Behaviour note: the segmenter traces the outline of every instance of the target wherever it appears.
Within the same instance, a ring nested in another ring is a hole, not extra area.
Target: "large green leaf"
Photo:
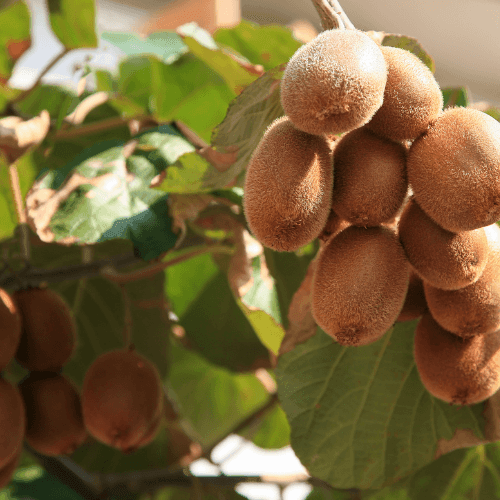
[[[458,450],[441,457],[436,461],[423,468],[408,478],[392,486],[366,495],[366,500],[482,500],[488,500],[500,497],[500,447],[497,443]]]
[[[31,46],[30,25],[30,13],[25,1],[16,1],[7,7],[0,9],[0,87],[5,87],[11,75],[15,63],[27,49]]]
[[[55,34],[67,50],[86,47],[97,47],[97,39],[95,31],[95,4],[94,0],[48,0],[49,15],[51,27]]]
[[[267,73],[247,87],[231,104],[223,121],[214,131],[212,141],[212,147],[218,155],[225,158],[229,166],[221,171],[213,167],[208,169],[206,160],[204,168],[201,164],[195,176],[197,190],[210,190],[224,188],[243,172],[250,157],[267,126],[276,118],[283,114],[280,102],[278,89],[282,71],[277,69]],[[175,173],[176,177],[184,177],[190,174],[193,170],[179,168]],[[168,177],[159,188],[168,191],[172,190],[172,180]],[[174,175],[174,172],[169,169],[169,175]]]
[[[413,357],[413,333],[416,321],[398,324],[380,340],[370,345],[356,348],[341,346],[319,329],[316,335],[280,358],[277,370],[278,390],[281,402],[291,425],[291,443],[296,454],[310,473],[338,488],[376,488],[409,474],[433,461],[438,445],[438,439],[450,440],[457,429],[468,429],[479,438],[483,437],[484,420],[482,416],[483,404],[467,407],[452,407],[432,397],[421,384]]]
[[[385,34],[381,45],[394,47],[403,49],[413,53],[434,73],[435,71],[435,64],[434,60],[423,47],[417,39],[405,35],[397,34]]]
[[[225,369],[213,365],[197,353],[184,348],[175,342],[172,347],[170,374],[167,383],[173,396],[178,404],[180,413],[193,435],[204,446],[210,446],[222,438],[238,424],[264,404],[269,396],[259,380],[252,374],[235,374]]]
[[[180,318],[180,323],[184,328],[191,346],[199,352],[211,362],[236,371],[244,371],[268,365],[269,361],[268,351],[261,343],[250,323],[239,307],[229,286],[225,273],[220,272],[207,283],[202,291]]]
[[[290,58],[302,44],[298,40],[293,37],[291,30],[285,27],[277,25],[268,25],[262,26],[243,20],[237,26],[230,28],[222,28],[216,31],[214,35],[215,40],[219,43],[232,48],[242,55],[252,63],[262,65],[266,71],[281,64],[286,64]]]
[[[84,151],[62,169],[48,172],[42,179],[37,182],[33,196],[45,189],[53,189],[53,197],[58,196],[58,202],[51,212],[42,211],[42,223],[37,219],[37,230],[39,234],[50,231],[56,241],[72,238],[81,244],[119,238],[132,240],[144,260],[153,258],[173,247],[178,237],[173,232],[165,194],[149,188],[149,183],[158,172],[147,156],[142,156],[140,162],[137,155],[125,155],[124,144],[120,140],[97,144]],[[157,137],[153,135],[138,137],[138,151],[145,148],[156,149],[151,143]],[[178,147],[175,140],[180,135],[167,127],[159,132],[173,138],[174,143],[173,150]]]
[[[117,47],[127,55],[153,54],[159,57],[161,61],[168,63],[172,63],[189,50],[178,34],[172,31],[152,32],[147,38],[141,37],[135,33],[109,32],[105,32],[101,34],[101,38]]]

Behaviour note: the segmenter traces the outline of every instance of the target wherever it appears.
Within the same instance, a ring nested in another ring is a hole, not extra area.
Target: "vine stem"
[[[355,27],[346,14],[340,4],[338,0],[312,0],[313,3],[320,17],[322,26],[324,30],[337,29],[347,29],[354,30]]]
[[[29,238],[30,236],[26,213],[24,206],[17,167],[15,162],[9,165],[9,174],[11,189],[16,209],[17,216],[20,227],[20,239],[21,255],[26,262],[29,262],[30,258],[30,243]]]
[[[64,50],[52,59],[42,71],[37,79],[33,85],[29,88],[24,91],[11,101],[11,103],[15,103],[21,101],[30,94],[40,85],[43,78],[61,59],[72,50],[65,48]]]

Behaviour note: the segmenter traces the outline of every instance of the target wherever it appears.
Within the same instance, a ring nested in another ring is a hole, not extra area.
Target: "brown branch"
[[[349,29],[354,30],[355,28],[353,24],[345,13],[340,4],[337,0],[312,0],[313,3],[320,17],[322,26],[324,30],[337,29]]]
[[[21,101],[30,94],[40,85],[43,78],[63,57],[71,51],[71,49],[67,49],[65,48],[62,52],[52,59],[45,68],[44,68],[35,82],[32,86],[24,91],[11,101],[11,103],[15,103]]]
[[[139,120],[147,118],[143,115],[132,118],[114,117],[107,119],[68,129],[61,129],[56,132],[53,138],[57,140],[66,139],[70,139],[101,132],[127,125],[130,120],[134,119]]]

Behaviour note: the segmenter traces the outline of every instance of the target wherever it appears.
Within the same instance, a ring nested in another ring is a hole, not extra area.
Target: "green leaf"
[[[24,1],[16,1],[7,7],[0,9],[0,85],[8,94],[7,83],[12,73],[15,63],[27,49],[31,46],[30,25],[30,11]]]
[[[14,200],[11,189],[11,185],[9,175],[9,167],[7,161],[0,152],[0,240],[11,237],[18,222],[17,217]],[[41,170],[41,166],[35,161],[35,157],[33,153],[27,153],[17,160],[17,169],[20,182],[21,193],[24,199],[35,179]]]
[[[300,257],[292,252],[277,252],[271,249],[265,248],[264,253],[267,265],[275,283],[280,312],[281,323],[286,329],[288,326],[288,312],[293,296],[301,284],[310,263],[316,252],[310,253],[306,253]]]
[[[186,36],[183,40],[190,50],[199,60],[204,62],[209,67],[223,78],[231,90],[237,95],[246,87],[256,79],[256,75],[251,73],[246,69],[233,57],[228,53],[222,49],[217,47],[213,48],[208,48],[193,38]]]
[[[377,488],[417,470],[433,461],[439,439],[450,440],[457,429],[468,429],[479,438],[483,438],[483,404],[467,407],[453,407],[434,398],[423,388],[413,358],[413,333],[416,321],[398,324],[381,339],[370,345],[356,348],[341,346],[319,329],[316,335],[280,358],[277,369],[278,391],[283,408],[291,425],[291,444],[298,457],[311,474],[338,488]]]
[[[269,356],[267,350],[259,340],[251,324],[239,307],[229,286],[225,273],[219,272],[206,285],[203,290],[192,303],[180,319],[180,324],[184,327],[190,346],[201,354],[208,360],[213,363],[235,371],[243,371],[255,369],[269,364]]]
[[[222,28],[217,30],[214,35],[215,40],[219,43],[232,48],[253,64],[259,64],[263,66],[266,71],[281,64],[286,64],[291,57],[302,44],[293,37],[291,30],[285,27],[277,25],[271,25],[261,26],[244,20],[236,26],[231,28]]]
[[[204,178],[204,186],[214,189],[223,188],[243,172],[254,150],[258,144],[266,128],[277,118],[284,114],[280,101],[279,90],[279,82],[283,72],[283,68],[277,68],[266,73],[250,85],[232,102],[222,123],[214,130],[211,143],[214,150],[222,154],[236,154],[236,161],[225,171],[216,173],[212,171]]]
[[[469,95],[469,91],[467,87],[461,87],[453,88],[449,87],[441,89],[443,96],[443,107],[445,108],[457,106],[464,107],[468,107],[470,100]]]
[[[430,500],[487,500],[498,497],[500,493],[500,446],[496,443],[478,446],[468,449],[457,450],[441,457],[433,463],[423,468],[408,478],[401,482],[366,496],[367,500],[410,500],[424,498]]]
[[[55,242],[69,238],[81,244],[120,238],[132,240],[143,260],[148,260],[156,257],[174,246],[178,236],[173,231],[165,195],[148,187],[153,177],[158,173],[145,158],[142,163],[133,155],[126,159],[122,140],[98,144],[86,150],[62,169],[49,172],[37,183],[34,196],[42,189],[50,189],[63,194],[52,213],[44,212],[44,221],[38,223],[37,230],[40,233],[52,232]],[[139,148],[148,146],[148,135],[139,137]],[[160,129],[168,136],[169,130]],[[172,130],[172,136],[178,137]]]
[[[171,307],[173,311],[179,318],[185,314],[189,307],[211,280],[219,272],[218,268],[213,261],[211,255],[205,254],[190,259],[170,267],[166,268],[166,280],[165,291]]]
[[[187,426],[191,429],[193,437],[197,437],[202,446],[210,446],[222,438],[238,424],[264,404],[268,400],[269,395],[257,378],[250,374],[235,374],[225,369],[213,365],[198,354],[182,347],[177,343],[173,343],[172,348],[170,374],[167,384],[178,405],[180,413]]]
[[[48,0],[49,15],[51,27],[55,34],[62,43],[66,49],[87,48],[97,47],[97,39],[95,31],[95,5],[94,0]]]
[[[50,475],[40,466],[35,465],[28,467],[24,467],[18,468],[12,480],[7,487],[0,491],[0,500],[23,500],[27,498],[31,500],[45,500],[51,498],[63,498],[66,500],[83,500],[83,497],[78,494],[74,490],[58,481],[56,478]]]
[[[157,56],[162,61],[169,64],[175,61],[189,50],[178,34],[172,31],[153,32],[146,38],[141,37],[135,33],[105,32],[101,34],[101,38],[109,42],[117,47],[127,55],[133,55],[152,54]]]
[[[435,64],[434,59],[430,56],[417,39],[408,36],[396,34],[386,34],[383,39],[382,44],[384,46],[397,47],[408,51],[416,55],[431,71],[433,74],[435,71]]]
[[[498,121],[500,121],[500,108],[496,107],[488,107],[484,112],[489,115],[496,119]]]
[[[198,484],[192,488],[163,488],[153,494],[146,494],[139,499],[142,500],[193,500],[193,497],[205,500],[246,500],[246,498],[230,488],[225,488],[217,486],[202,486]],[[195,478],[192,483],[196,483]]]
[[[265,449],[278,449],[290,445],[290,428],[284,412],[279,405],[276,405],[269,413],[265,415],[258,427],[256,432],[252,429],[246,432],[242,432],[241,435],[246,438],[251,440],[255,445]]]

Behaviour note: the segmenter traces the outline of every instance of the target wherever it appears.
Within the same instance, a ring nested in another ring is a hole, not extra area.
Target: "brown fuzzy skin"
[[[414,141],[408,153],[407,166],[408,177],[418,204],[435,222],[448,231],[457,232],[475,229],[489,225],[500,219],[500,123],[485,113],[471,108],[451,108],[443,112],[423,135]]]
[[[74,452],[87,439],[87,433],[83,421],[80,398],[79,394],[74,384],[63,375],[44,372],[32,372],[19,386],[27,412],[26,440],[31,447],[40,453],[50,456],[68,455]]]
[[[381,338],[396,320],[403,306],[408,288],[409,276],[409,266],[403,250],[395,233],[386,227],[364,228],[350,226],[335,237],[330,239],[320,252],[314,275],[312,289],[312,313],[315,320],[322,329],[342,345],[360,346],[369,344]]]
[[[312,134],[337,134],[355,129],[367,123],[382,104],[387,77],[387,66],[379,46],[364,33],[352,30],[327,30],[297,50],[288,63],[281,81],[281,102],[285,112],[299,129]]]
[[[13,458],[5,465],[0,469],[0,489],[1,489],[8,485],[14,474],[15,473],[21,458],[23,448],[20,446],[19,450],[15,454]]]
[[[339,216],[354,225],[365,227],[377,226],[394,218],[404,201],[408,186],[406,174],[406,149],[403,145],[378,137],[364,127],[347,134],[340,140],[335,149],[333,160],[335,179],[332,197],[332,208]]]
[[[436,119],[442,109],[443,99],[439,86],[432,73],[420,59],[409,51],[399,48],[382,46],[381,50],[388,65],[388,76],[384,94],[384,102],[367,126],[370,130],[379,135],[395,141],[413,140],[424,132],[432,121]]]
[[[492,333],[500,329],[500,228],[494,224],[485,228],[489,248],[488,261],[480,278],[474,283],[458,290],[442,290],[425,283],[424,288],[429,309],[435,320],[445,329],[465,338],[479,334],[485,334]]]
[[[55,292],[49,289],[31,288],[14,292],[13,299],[17,305],[22,318],[22,333],[20,343],[15,357],[20,364],[30,371],[59,371],[66,362],[72,357],[76,344],[76,327],[70,309],[64,300]]]
[[[85,376],[82,391],[82,409],[85,426],[91,435],[103,443],[126,452],[134,451],[151,430],[151,426],[162,411],[163,403],[163,391],[161,379],[155,365],[134,350],[115,350],[100,355],[89,368]]]
[[[0,468],[6,466],[14,457],[16,453],[22,446],[22,442],[25,434],[26,418],[26,412],[21,395],[17,387],[4,379],[0,379]]]
[[[21,337],[21,317],[15,303],[10,295],[4,290],[0,288],[0,371],[4,370],[13,358],[18,348]]]
[[[424,290],[423,283],[419,276],[411,269],[408,290],[403,307],[396,321],[401,322],[413,320],[421,316],[428,311]]]
[[[333,183],[333,172],[330,146],[325,138],[307,134],[296,129],[287,117],[282,117],[270,125],[253,154],[248,166],[245,180],[244,209],[250,230],[263,245],[278,251],[294,251],[316,238],[321,232],[326,223],[331,207],[331,195]]]
[[[351,224],[341,218],[331,209],[330,214],[324,227],[321,233],[318,237],[322,242],[325,242],[332,237],[334,237],[343,230],[350,226]]]
[[[415,333],[414,342],[414,352],[415,362],[422,382],[426,389],[434,396],[446,402],[458,405],[471,405],[481,402],[493,395],[500,387],[500,332],[487,335],[478,335],[465,340],[441,328],[430,314],[425,314],[418,323]]]
[[[437,225],[418,205],[413,198],[405,208],[399,223],[399,232],[400,240],[410,263],[421,278],[436,288],[447,290],[454,290],[466,287],[479,279],[486,265],[488,258],[488,242],[484,228],[454,233],[446,230]]]

